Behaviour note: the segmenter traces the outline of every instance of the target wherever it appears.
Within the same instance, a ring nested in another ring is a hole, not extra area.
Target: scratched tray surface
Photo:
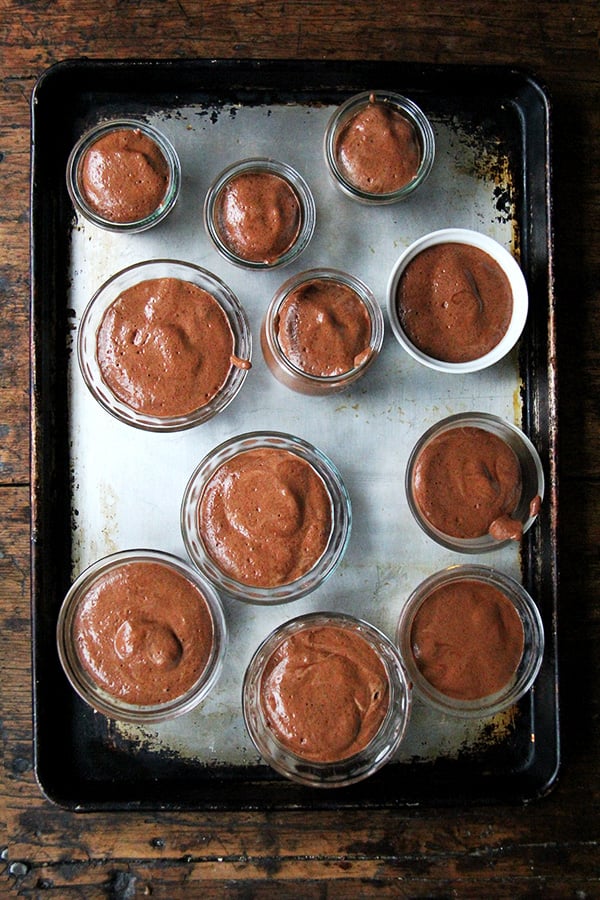
[[[399,66],[313,64],[292,73],[283,63],[208,63],[184,64],[71,63],[49,71],[34,94],[33,236],[34,418],[35,443],[33,589],[36,771],[42,788],[56,802],[77,808],[393,804],[406,802],[528,799],[545,791],[553,780],[558,758],[554,629],[555,592],[552,449],[555,427],[548,355],[551,342],[546,104],[542,91],[526,77],[496,70],[411,69]],[[120,549],[149,546],[186,557],[179,526],[180,500],[189,476],[205,453],[231,435],[262,429],[291,432],[319,446],[339,467],[352,499],[353,527],[346,555],[335,574],[308,598],[275,607],[256,607],[224,598],[230,645],[219,685],[198,709],[172,722],[149,727],[126,725],[92,712],[74,695],[57,665],[54,632],[57,611],[69,581],[94,560]],[[518,707],[492,720],[470,722],[443,716],[415,700],[409,730],[396,758],[375,777],[350,789],[317,792],[287,783],[262,764],[246,732],[240,705],[242,676],[255,647],[277,624],[304,612],[326,609],[346,611],[368,620],[392,637],[403,601],[426,575],[457,561],[491,564],[523,581],[540,605],[547,634],[546,658],[536,686]],[[387,327],[383,353],[362,381],[344,394],[310,399],[283,388],[266,370],[258,338],[262,315],[279,284],[297,271],[324,265],[345,269],[366,281],[384,308],[388,274],[403,249],[425,232],[448,225],[483,230],[520,257],[532,292],[532,314],[520,348],[494,368],[462,379],[431,372],[407,357]],[[211,270],[231,287],[247,311],[253,337],[253,366],[239,395],[222,415],[182,434],[148,434],[121,424],[99,407],[82,382],[74,348],[79,320],[88,300],[105,279],[130,263],[160,257],[182,258]],[[486,555],[464,558],[432,543],[412,520],[403,489],[407,456],[419,435],[441,417],[468,409],[492,412],[527,429],[545,459],[549,488],[541,521],[522,543]],[[101,231],[74,214],[63,186],[66,155],[79,134],[97,121],[116,115],[140,116],[157,127],[173,142],[182,164],[182,192],[173,214],[157,228],[131,237]],[[428,181],[405,203],[376,210],[353,202],[333,188],[321,154],[324,128],[334,108],[353,92],[381,86],[415,98],[431,119],[436,137],[436,162]],[[317,206],[317,228],[310,246],[294,264],[279,271],[247,273],[222,259],[211,244],[202,225],[202,201],[211,182],[229,163],[250,156],[272,156],[295,166],[311,186]],[[64,117],[61,146],[50,151],[52,115]],[[70,91],[72,103],[57,105],[58,89]]]

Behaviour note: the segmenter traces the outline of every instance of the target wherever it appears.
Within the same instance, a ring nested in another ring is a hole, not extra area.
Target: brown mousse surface
[[[215,226],[223,242],[235,256],[247,261],[273,264],[291,248],[297,239],[302,225],[302,212],[299,198],[293,187],[283,178],[271,172],[251,171],[234,176],[220,191],[215,206]]]
[[[334,150],[339,168],[348,182],[365,193],[378,194],[391,193],[397,191],[413,180],[417,175],[421,161],[421,148],[417,133],[412,123],[391,104],[372,100],[345,123],[336,138]]]
[[[303,630],[285,639],[273,653],[266,666],[260,685],[261,704],[269,727],[279,742],[292,752],[306,759],[322,762],[336,762],[363,750],[376,734],[387,712],[389,701],[389,684],[384,665],[378,655],[360,634],[343,628],[328,625]]]
[[[508,536],[521,537],[522,524],[511,518],[521,498],[522,485],[520,464],[512,448],[498,436],[482,428],[468,426],[448,429],[431,439],[420,452],[415,462],[412,483],[414,499],[423,516],[434,527],[444,534],[461,539],[478,538],[488,533],[493,523],[500,519],[507,520],[518,533]]]
[[[135,705],[156,705],[172,700],[188,691],[203,673],[211,654],[214,636],[213,621],[207,602],[198,588],[183,575],[160,563],[140,561],[125,563],[100,577],[83,598],[75,618],[73,629],[76,650],[84,668],[99,686],[118,699]]]
[[[257,448],[240,452],[219,467],[206,484],[199,504],[198,515],[199,530],[207,552],[221,570],[240,583],[260,587],[271,587],[287,584],[301,577],[315,565],[328,545],[332,521],[332,503],[325,484],[311,464],[293,452],[278,448]]]
[[[435,245],[423,250],[409,262],[399,280],[396,297],[397,309],[400,323],[411,343],[424,353],[438,360],[453,363],[469,362],[487,354],[501,341],[509,327],[513,308],[513,297],[509,280],[500,266],[490,255],[478,248],[467,244],[448,242]]]
[[[141,413],[163,418],[188,414],[210,402],[226,383],[234,358],[234,337],[226,314],[217,300],[209,293],[190,282],[166,277],[146,280],[124,290],[105,312],[97,337],[97,358],[103,379],[112,392],[126,405]]]
[[[111,222],[122,224],[137,222],[150,216],[161,204],[168,189],[170,176],[168,163],[157,143],[138,129],[120,129],[111,132],[98,139],[86,152],[81,163],[80,189],[86,202],[97,215]]]
[[[350,371],[357,366],[368,350],[371,337],[371,326],[368,312],[361,298],[351,287],[335,280],[318,278],[304,283],[289,293],[280,307],[277,326],[278,341],[283,353],[294,366],[310,375],[317,376],[334,376]]]
[[[464,579],[439,587],[426,598],[416,614],[412,627],[411,644],[416,663],[426,680],[444,695],[459,700],[475,700],[493,695],[505,687],[515,675],[522,656],[524,645],[524,634],[521,620],[511,601],[496,587],[479,581]]]

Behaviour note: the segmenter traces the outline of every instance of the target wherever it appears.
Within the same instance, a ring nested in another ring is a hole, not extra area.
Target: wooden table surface
[[[449,0],[436,4],[422,0],[351,0],[332,5],[316,0],[204,0],[57,0],[53,3],[0,0],[0,177],[4,187],[0,210],[0,640],[1,773],[0,895],[31,897],[315,897],[600,897],[600,354],[600,127],[599,6],[592,0]],[[517,65],[529,69],[549,90],[553,104],[553,181],[558,329],[560,472],[560,553],[559,646],[562,723],[562,770],[552,794],[525,807],[428,808],[376,811],[76,814],[56,808],[41,796],[32,771],[29,539],[29,100],[37,77],[54,62],[83,55],[91,57],[223,57],[396,60],[409,62]]]

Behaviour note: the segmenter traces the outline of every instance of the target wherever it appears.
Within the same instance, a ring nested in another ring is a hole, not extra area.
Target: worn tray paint
[[[33,512],[32,593],[36,773],[42,790],[55,802],[74,809],[325,806],[394,806],[408,803],[523,802],[547,792],[556,777],[559,757],[556,651],[557,566],[556,561],[556,422],[548,101],[541,87],[525,74],[507,69],[427,67],[376,62],[196,61],[76,61],[59,64],[41,77],[33,96],[32,207]],[[402,504],[403,465],[410,446],[427,425],[448,413],[478,406],[518,422],[536,443],[546,468],[547,490],[543,513],[519,550],[500,551],[477,560],[519,576],[539,604],[547,636],[543,666],[534,688],[510,714],[476,725],[446,720],[416,703],[407,740],[395,760],[374,777],[355,787],[322,792],[287,783],[259,762],[243,728],[238,703],[241,673],[252,648],[278,622],[313,608],[348,608],[392,634],[402,599],[428,573],[452,562],[473,561],[441,550],[421,535]],[[203,453],[226,436],[256,427],[292,431],[316,443],[340,465],[355,503],[353,536],[343,565],[325,587],[301,602],[268,610],[225,603],[234,647],[220,687],[197,713],[152,730],[125,727],[89,710],[71,690],[60,668],[55,646],[55,625],[59,605],[75,573],[101,555],[132,546],[151,546],[185,555],[177,529],[178,494]],[[271,153],[283,156],[307,176],[317,196],[318,235],[293,270],[331,263],[364,277],[384,305],[388,267],[415,236],[438,227],[461,225],[486,231],[518,253],[530,288],[531,312],[518,353],[487,373],[457,381],[430,374],[408,359],[387,330],[384,352],[363,383],[332,401],[298,397],[280,386],[265,371],[257,340],[260,316],[275,288],[293,269],[257,275],[250,290],[247,275],[223,262],[208,244],[201,225],[201,204],[209,180],[234,158]],[[234,289],[249,312],[254,340],[254,367],[239,397],[222,416],[182,437],[146,435],[115,422],[96,406],[80,383],[71,343],[85,302],[104,279],[128,263],[155,256],[181,256],[215,271]],[[80,132],[100,118],[125,114],[148,118],[170,135],[182,159],[185,180],[179,206],[165,224],[139,237],[108,236],[76,219],[65,188],[66,157]],[[327,182],[319,139],[330,110],[352,93],[384,86],[412,97],[432,117],[438,140],[437,168],[413,201],[386,210],[368,211],[339,196]],[[372,543],[366,537],[371,506],[383,510]],[[399,499],[397,516],[386,496],[394,490]],[[380,440],[377,477],[371,462]]]

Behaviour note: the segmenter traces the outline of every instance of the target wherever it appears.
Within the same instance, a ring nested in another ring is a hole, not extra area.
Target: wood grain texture
[[[599,15],[597,4],[582,0],[505,0],[449,0],[437,6],[423,0],[341,2],[196,2],[192,0],[0,0],[0,178],[4,189],[0,209],[0,691],[2,765],[0,820],[0,896],[49,897],[263,898],[436,897],[594,897],[600,895],[600,517],[600,149]],[[563,765],[558,785],[548,797],[524,808],[429,809],[297,813],[73,814],[57,809],[41,796],[32,769],[29,577],[29,99],[36,80],[53,62],[86,55],[96,58],[162,57],[363,58],[429,63],[493,63],[526,67],[548,86],[552,99],[556,293],[558,298],[561,581],[559,616]]]

